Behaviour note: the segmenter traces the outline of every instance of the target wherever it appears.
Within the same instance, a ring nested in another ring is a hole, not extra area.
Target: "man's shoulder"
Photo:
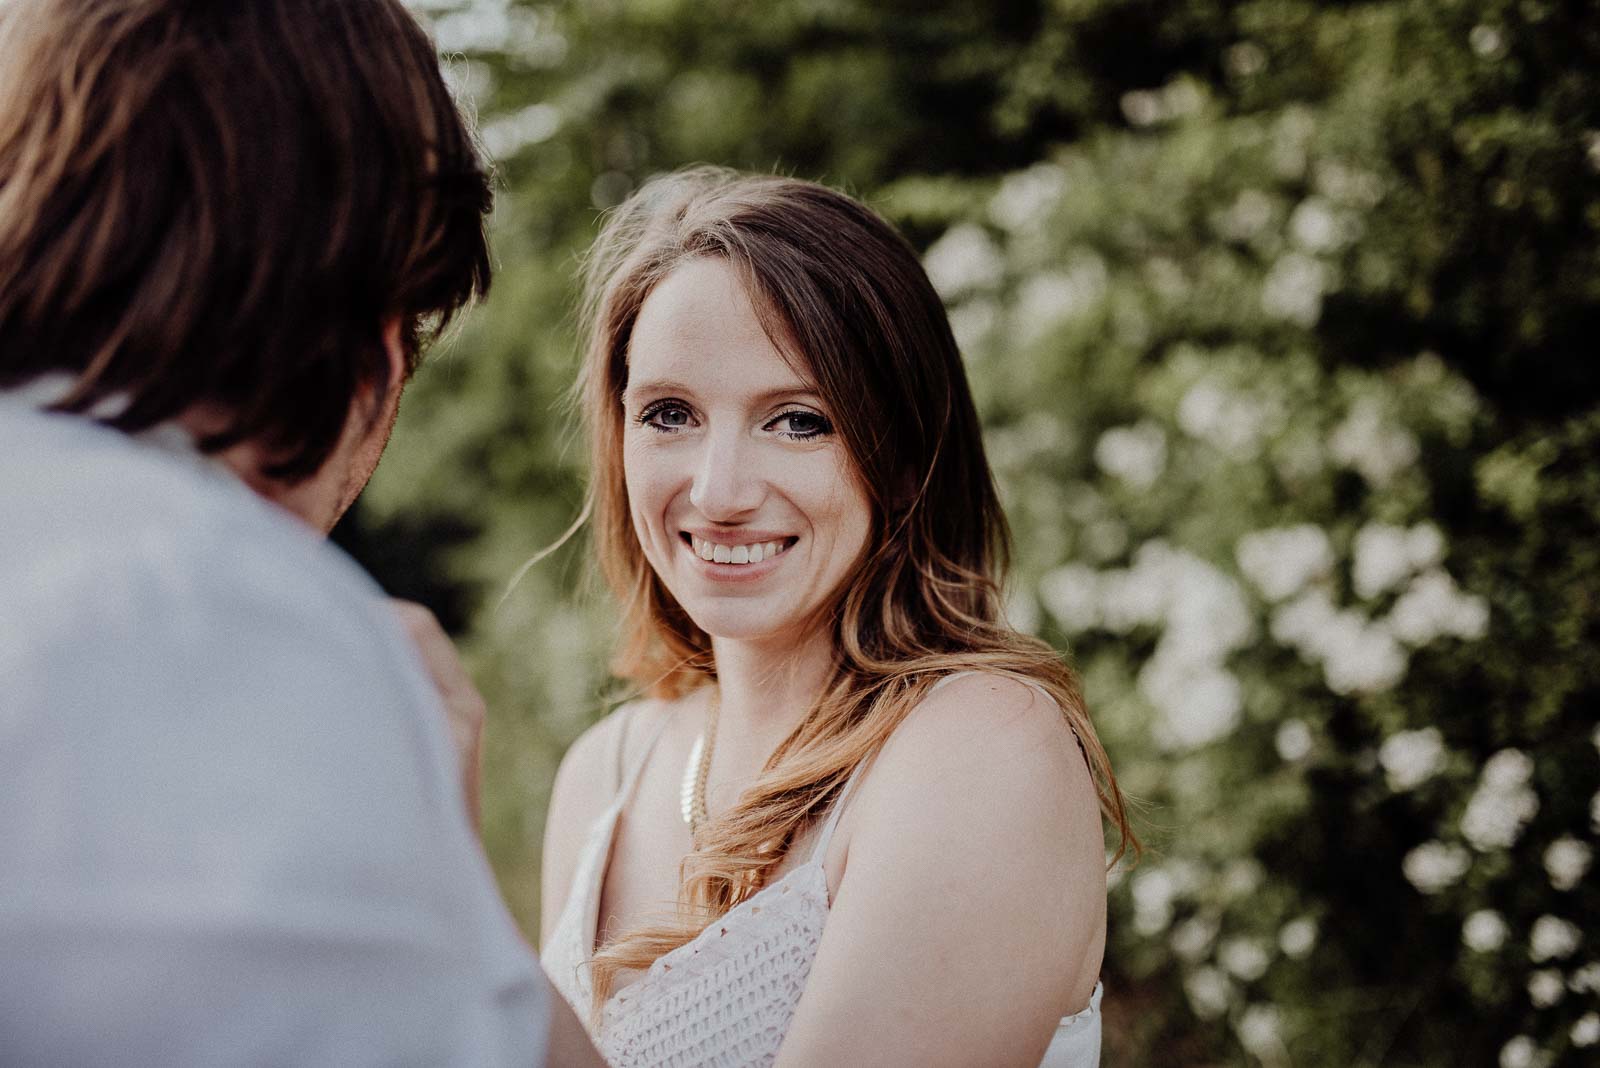
[[[171,612],[201,612],[222,593],[245,593],[323,615],[349,605],[363,606],[380,595],[376,585],[347,556],[201,457],[175,442],[137,441],[74,417],[8,412],[0,424],[0,450],[10,458],[0,471],[0,541],[8,547],[0,562],[0,585],[10,593],[0,604],[0,616],[23,612],[37,621],[94,600],[99,618],[119,606],[133,608],[149,622]]]

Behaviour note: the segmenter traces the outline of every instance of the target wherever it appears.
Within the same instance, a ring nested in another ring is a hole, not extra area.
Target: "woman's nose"
[[[757,467],[754,445],[744,435],[736,433],[706,434],[696,460],[696,468],[690,492],[690,503],[709,520],[716,522],[736,521],[759,507],[763,498],[763,483]]]

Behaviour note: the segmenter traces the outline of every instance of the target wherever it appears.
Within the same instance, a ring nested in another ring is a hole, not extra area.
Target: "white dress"
[[[594,1040],[613,1068],[716,1066],[727,1068],[773,1064],[784,1039],[820,943],[830,906],[823,860],[840,815],[866,765],[850,776],[808,860],[736,906],[693,940],[655,960],[643,977],[619,991],[604,1004]],[[552,982],[585,1021],[592,1021],[592,987],[586,962],[594,950],[603,877],[619,817],[630,800],[661,729],[623,781],[615,799],[591,827],[564,907],[552,930],[541,959]],[[1100,1062],[1102,986],[1097,983],[1087,1009],[1061,1020],[1040,1068],[1093,1068]]]

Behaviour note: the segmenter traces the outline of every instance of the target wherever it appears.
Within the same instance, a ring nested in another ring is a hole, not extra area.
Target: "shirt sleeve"
[[[109,1065],[537,1065],[544,1062],[550,1000],[546,981],[503,906],[462,804],[442,710],[377,592],[311,553],[299,568],[265,554],[191,559],[176,548],[97,568],[94,582],[60,584],[25,642],[0,656],[0,1064]]]

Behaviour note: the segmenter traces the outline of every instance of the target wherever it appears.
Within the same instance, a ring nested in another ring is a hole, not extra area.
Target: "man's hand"
[[[480,830],[481,812],[479,793],[479,774],[483,725],[486,717],[486,704],[467,673],[453,644],[429,609],[414,602],[392,598],[391,604],[426,667],[446,710],[448,726],[456,749],[463,792],[474,828]]]

